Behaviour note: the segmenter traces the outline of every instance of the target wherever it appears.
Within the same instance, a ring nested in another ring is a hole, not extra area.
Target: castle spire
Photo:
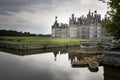
[[[93,16],[93,11],[92,13],[92,18]]]
[[[58,17],[56,15],[55,18],[55,23],[59,22],[57,21]]]
[[[89,16],[91,14],[91,10],[89,8]]]
[[[72,20],[74,20],[74,12],[72,15]]]
[[[56,22],[58,17],[56,15],[55,20]]]

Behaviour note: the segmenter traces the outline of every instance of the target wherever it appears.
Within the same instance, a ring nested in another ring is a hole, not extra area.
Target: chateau
[[[59,24],[57,20],[57,16],[55,17],[55,21],[53,25],[52,26],[52,37],[68,38],[89,38],[101,40],[102,36],[103,34],[104,36],[104,29],[102,25],[101,15],[96,12],[98,11],[91,12],[89,9],[89,14],[88,12],[87,17],[82,16],[78,18],[75,17],[73,13],[69,19],[69,24],[62,24],[64,23]]]

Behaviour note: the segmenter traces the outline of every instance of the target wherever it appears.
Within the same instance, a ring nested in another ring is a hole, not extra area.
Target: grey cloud
[[[17,13],[18,13],[22,11],[31,12],[42,12],[46,11],[48,12],[55,9],[60,8],[60,7],[68,9],[67,7],[69,6],[69,8],[74,8],[75,6],[78,7],[82,7],[80,6],[87,7],[94,7],[93,4],[95,4],[97,0],[95,1],[80,0],[79,1],[77,0],[0,0],[0,14],[5,15],[15,15],[8,12]],[[86,3],[90,3],[89,5]],[[86,4],[88,5],[85,5]]]
[[[26,20],[18,20],[17,19],[16,24],[21,24],[19,23],[26,24],[31,22],[27,20]]]
[[[56,5],[57,7],[56,3],[59,4],[65,1],[66,2],[65,0],[0,0],[0,14],[7,15],[12,15],[7,13],[10,12],[15,12],[16,13],[21,11],[34,12],[37,10],[40,11],[49,10],[55,8]]]
[[[0,0],[0,14],[5,15],[15,15],[8,12],[17,13],[18,13],[22,11],[31,12],[36,12],[40,11],[38,12],[50,11],[54,9],[57,9],[58,7],[62,7],[66,8],[67,6],[72,7],[77,6],[75,5],[79,6],[82,5],[82,1],[84,0],[78,0],[80,1],[76,0]]]
[[[7,17],[7,15],[11,16],[15,14],[12,13],[4,12],[5,11],[0,11],[1,16],[2,15],[6,15]]]
[[[25,11],[34,12],[34,9],[37,8],[36,6],[39,5],[45,5],[51,2],[49,1],[51,0],[47,0],[45,3],[45,0],[0,0],[0,12],[1,14],[5,13],[5,15],[10,15],[6,13],[11,12],[13,12],[17,13],[15,12]],[[40,7],[38,7],[38,8],[39,8]]]

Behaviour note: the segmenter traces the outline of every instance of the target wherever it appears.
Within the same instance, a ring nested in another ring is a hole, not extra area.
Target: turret
[[[74,12],[72,15],[72,20],[74,20]]]
[[[55,19],[55,23],[59,23],[57,21],[58,17],[56,15]]]
[[[97,11],[95,9],[94,13],[97,14]]]
[[[91,12],[89,8],[89,15],[91,15]]]
[[[57,15],[55,18],[55,21],[52,27],[52,28],[56,28],[59,27],[59,24],[57,20]]]
[[[92,18],[93,16],[93,11],[92,13]]]
[[[89,8],[89,13],[87,15],[87,20],[90,25],[91,22],[91,12]]]
[[[71,25],[76,24],[76,17],[74,17],[74,12],[71,16],[71,19],[70,17],[69,22]]]

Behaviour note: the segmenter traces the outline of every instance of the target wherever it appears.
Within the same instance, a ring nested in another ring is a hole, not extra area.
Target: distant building
[[[101,15],[96,12],[98,11],[91,12],[89,9],[89,14],[88,12],[87,17],[81,16],[83,17],[76,18],[73,13],[69,19],[69,25],[67,24],[62,24],[64,23],[59,24],[57,21],[57,17],[55,17],[55,21],[52,27],[52,37],[56,37],[67,38],[88,38],[101,40],[101,39],[104,34],[103,35],[104,31],[102,24]]]

